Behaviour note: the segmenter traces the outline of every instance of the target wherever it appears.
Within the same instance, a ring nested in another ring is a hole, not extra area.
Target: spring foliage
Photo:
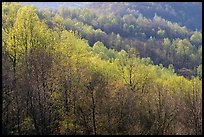
[[[118,51],[106,48],[102,42],[98,41],[94,43],[93,47],[75,31],[63,29],[60,24],[56,23],[54,27],[50,28],[44,21],[39,19],[37,12],[34,7],[17,5],[15,4],[3,3],[2,38],[2,83],[2,100],[3,104],[2,113],[2,133],[8,135],[20,135],[24,134],[47,135],[99,134],[104,134],[108,135],[117,134],[149,134],[153,135],[168,134],[202,134],[202,80],[198,77],[194,77],[187,79],[174,73],[174,68],[172,64],[167,69],[161,65],[153,65],[151,58],[140,58],[136,49],[132,48],[126,51],[124,50]],[[197,69],[200,78],[202,76],[201,65]],[[165,39],[165,45],[170,45],[169,39]],[[4,25],[7,21],[11,24]],[[191,49],[186,49],[184,54]],[[195,38],[191,38],[196,42]]]

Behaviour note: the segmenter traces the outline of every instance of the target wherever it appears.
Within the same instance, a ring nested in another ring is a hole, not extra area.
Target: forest
[[[52,9],[48,7],[51,2],[37,2],[48,6],[39,8],[37,4],[18,2],[2,2],[2,135],[202,135],[202,7],[202,3],[191,2],[181,2],[177,3],[169,2],[106,2],[68,3],[57,7],[52,3]]]

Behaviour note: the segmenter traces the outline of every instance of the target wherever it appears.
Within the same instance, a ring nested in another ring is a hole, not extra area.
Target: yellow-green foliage
[[[133,50],[134,49],[117,51],[106,48],[102,42],[96,42],[93,47],[90,47],[87,41],[83,39],[74,31],[68,31],[58,26],[50,28],[42,21],[38,17],[34,8],[27,6],[20,8],[15,16],[5,14],[9,5],[3,4],[3,15],[4,21],[9,16],[17,20],[11,19],[15,24],[9,28],[5,25],[2,26],[2,33],[3,53],[7,53],[10,58],[6,58],[15,64],[14,59],[18,59],[17,73],[19,75],[9,76],[13,73],[12,69],[4,69],[3,107],[6,107],[5,102],[11,101],[8,111],[13,110],[12,113],[5,112],[3,119],[4,129],[9,131],[5,133],[17,134],[97,134],[131,134],[178,134],[188,134],[188,129],[191,134],[200,134],[199,120],[201,112],[202,80],[196,77],[192,77],[192,79],[187,79],[182,76],[177,76],[172,70],[172,66],[168,69],[160,65],[153,65],[150,59],[139,59],[137,51]],[[189,44],[188,42],[179,40],[176,44],[178,51],[184,50],[179,44],[184,43]],[[62,18],[56,16],[53,22],[61,22]],[[169,46],[169,40],[164,38],[164,44]],[[183,125],[182,132],[178,130],[179,124]],[[190,124],[188,120],[195,122],[197,126]],[[12,117],[15,121],[9,120],[6,116]],[[12,95],[8,95],[9,100],[5,97],[7,92]],[[193,111],[193,117],[188,115]],[[190,52],[190,48],[185,50]],[[191,48],[192,44],[187,46]],[[19,9],[15,7],[13,10]]]

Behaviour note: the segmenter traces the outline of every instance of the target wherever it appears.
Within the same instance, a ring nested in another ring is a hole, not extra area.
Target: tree
[[[202,64],[198,66],[197,69],[197,76],[199,76],[202,80]]]
[[[136,58],[137,55],[135,50],[133,49],[129,49],[129,50],[126,54],[126,52],[123,53],[122,51],[119,55],[118,62],[119,60],[118,64],[119,62],[118,66],[119,65],[118,67],[126,84],[131,88],[129,89],[133,92],[135,92],[136,88],[135,78],[135,74],[134,74],[136,70],[137,65]]]
[[[192,43],[193,44],[197,46],[198,47],[202,42],[202,34],[200,32],[196,31],[191,35],[190,40]]]
[[[128,29],[131,34],[134,30],[134,25],[130,25]]]
[[[171,73],[174,73],[175,72],[174,67],[172,64],[169,64],[168,68]]]
[[[158,36],[162,38],[163,36],[164,38],[165,32],[166,31],[159,28],[158,33],[157,31]]]

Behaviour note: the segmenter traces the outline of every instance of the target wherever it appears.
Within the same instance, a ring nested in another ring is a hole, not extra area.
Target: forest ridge
[[[36,8],[40,5],[30,6],[33,2],[27,3],[2,2],[2,135],[9,135],[178,135],[202,135],[202,34],[201,29],[203,25],[198,23],[202,16],[200,9],[200,3],[147,3],[143,2],[137,3],[124,2],[110,3],[95,2],[89,3],[66,3],[62,6],[52,4],[52,8],[44,8],[45,3],[40,3],[41,8]],[[193,8],[192,13],[187,12],[187,8]]]
[[[88,39],[89,45],[93,46],[95,42],[100,41],[108,48],[112,48],[119,51],[123,49],[127,51],[130,48],[136,48],[141,57],[150,57],[154,64],[161,64],[166,67],[172,64],[177,74],[187,77],[196,76],[202,67],[202,35],[200,31],[202,27],[202,10],[201,3],[197,2],[190,3],[186,2],[181,3],[177,2],[134,2],[84,2],[61,2],[57,3],[53,2],[37,3],[30,2],[25,4],[32,4],[40,8],[47,7],[49,13],[49,7],[52,12],[57,12],[58,7],[58,11],[62,18],[62,22],[66,30],[71,30],[78,31],[82,38]],[[45,18],[50,28],[53,24]],[[187,25],[187,27],[182,25]]]

